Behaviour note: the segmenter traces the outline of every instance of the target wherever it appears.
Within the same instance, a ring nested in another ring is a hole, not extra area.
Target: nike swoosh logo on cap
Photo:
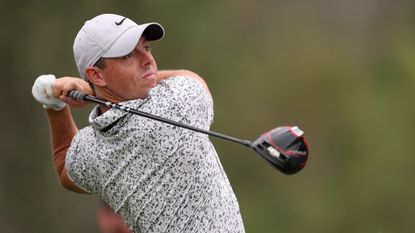
[[[126,18],[125,16],[121,21],[117,22],[114,23],[118,26],[122,24]]]

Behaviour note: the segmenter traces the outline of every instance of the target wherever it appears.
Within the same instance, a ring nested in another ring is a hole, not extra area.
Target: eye
[[[128,54],[122,57],[125,59],[127,59],[133,57],[134,53],[134,50]]]
[[[147,52],[151,52],[151,45],[148,44],[144,46],[144,51]]]

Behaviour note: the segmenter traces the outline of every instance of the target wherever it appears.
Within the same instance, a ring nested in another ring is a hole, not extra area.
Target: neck
[[[99,110],[98,115],[101,115],[110,109],[109,107],[101,106],[99,106],[98,110],[98,112]]]
[[[107,89],[101,88],[96,88],[95,93],[95,95],[96,97],[112,103],[117,103],[125,101],[116,96],[114,93]],[[100,105],[99,108],[99,115],[103,114],[104,113],[110,109],[110,107],[108,107]]]

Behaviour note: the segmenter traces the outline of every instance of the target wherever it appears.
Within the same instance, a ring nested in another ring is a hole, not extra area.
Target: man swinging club
[[[138,25],[128,18],[113,14],[101,14],[86,22],[76,36],[73,47],[75,59],[81,78],[65,77],[56,79],[54,75],[42,75],[37,78],[32,89],[33,97],[42,104],[46,111],[50,128],[54,163],[61,184],[66,188],[75,192],[96,194],[123,217],[129,227],[135,232],[245,232],[237,200],[212,144],[208,136],[182,128],[101,106],[95,106],[89,117],[89,126],[78,130],[68,107],[82,107],[87,103],[67,97],[70,90],[78,90],[97,97],[135,109],[203,129],[208,130],[213,120],[213,103],[207,86],[203,79],[193,72],[185,70],[172,70],[158,71],[156,63],[151,53],[150,41],[162,39],[164,32],[162,26],[156,23]]]

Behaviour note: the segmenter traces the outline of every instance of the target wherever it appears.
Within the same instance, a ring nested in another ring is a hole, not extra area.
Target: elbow
[[[68,180],[65,175],[61,174],[58,176],[60,185],[67,190],[71,190],[70,184],[69,184]]]
[[[62,170],[58,171],[58,177],[60,185],[64,188],[68,190],[71,190],[71,187],[70,183],[72,182],[69,178],[67,174],[66,169],[60,169]]]
[[[59,179],[61,186],[65,188],[67,190],[72,191],[78,193],[87,194],[87,192],[86,192],[75,184],[69,177],[67,173],[66,169],[61,169],[63,170],[59,173]]]

